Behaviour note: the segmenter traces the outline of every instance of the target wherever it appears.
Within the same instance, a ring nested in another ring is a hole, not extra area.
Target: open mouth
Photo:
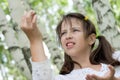
[[[66,45],[67,49],[73,48],[75,44],[74,42],[67,42]]]

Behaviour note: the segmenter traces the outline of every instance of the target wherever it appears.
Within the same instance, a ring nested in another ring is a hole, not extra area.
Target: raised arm
[[[52,71],[50,66],[50,62],[47,58],[45,54],[44,48],[43,46],[42,35],[38,28],[37,23],[37,18],[35,12],[31,10],[31,11],[25,13],[23,17],[22,16],[21,25],[21,29],[24,31],[28,38],[30,42],[30,47],[32,58],[32,62],[31,60],[32,66],[32,80],[52,80],[53,76]]]
[[[36,62],[40,62],[46,60],[47,58],[45,55],[45,54],[42,41],[42,35],[38,28],[37,23],[37,17],[34,11],[32,10],[30,11],[25,13],[22,18],[21,23],[21,29],[24,31],[28,38],[30,42],[30,48],[32,57],[32,61]]]

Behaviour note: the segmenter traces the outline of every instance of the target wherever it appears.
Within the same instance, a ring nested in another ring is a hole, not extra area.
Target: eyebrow
[[[80,27],[76,26],[71,28],[75,28],[80,29]]]
[[[60,31],[63,32],[68,31],[65,29],[63,30]]]
[[[71,29],[80,29],[80,27],[71,27]],[[64,29],[62,30],[60,31],[62,32],[66,31],[68,30]]]

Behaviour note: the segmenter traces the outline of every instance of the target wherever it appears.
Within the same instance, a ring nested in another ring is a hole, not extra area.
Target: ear
[[[88,44],[91,45],[94,43],[95,43],[96,39],[96,36],[93,32],[90,36],[89,34],[88,40]]]

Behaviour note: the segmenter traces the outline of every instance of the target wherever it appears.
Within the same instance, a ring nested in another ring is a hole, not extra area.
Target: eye
[[[73,29],[73,32],[80,31],[77,29]]]
[[[62,37],[65,33],[66,35],[66,32],[62,32],[61,35]]]

